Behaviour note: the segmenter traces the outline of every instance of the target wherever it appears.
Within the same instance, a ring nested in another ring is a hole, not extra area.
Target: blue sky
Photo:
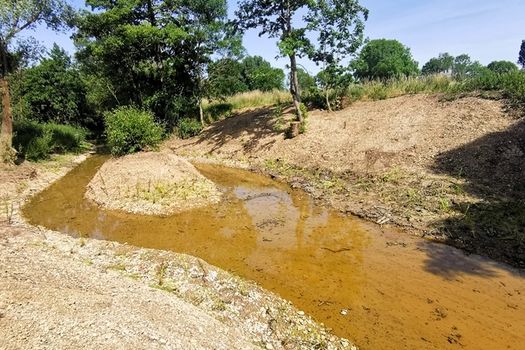
[[[516,62],[521,41],[525,39],[525,0],[395,0],[361,0],[361,4],[370,9],[370,16],[366,24],[365,34],[369,39],[385,38],[398,40],[410,48],[414,57],[421,66],[430,58],[442,52],[448,52],[454,55],[466,53],[483,64],[487,64],[494,60],[507,60]],[[245,35],[244,44],[249,54],[262,56],[276,66],[284,68],[287,62],[285,59],[276,59],[278,52],[274,41],[266,38],[259,38],[256,31],[252,30]],[[69,52],[74,52],[74,46],[69,38],[71,33],[57,34],[42,28],[31,34],[49,48],[55,41]],[[304,60],[300,63],[312,74],[318,70],[313,63]],[[73,0],[69,2],[79,9],[84,4],[84,0]],[[230,14],[234,12],[236,0],[229,0]]]

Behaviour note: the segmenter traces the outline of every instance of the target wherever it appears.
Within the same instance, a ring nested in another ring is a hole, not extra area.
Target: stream
[[[251,280],[289,300],[297,307],[332,329],[335,334],[352,340],[362,349],[523,349],[525,342],[525,272],[477,256],[468,256],[454,248],[409,236],[396,229],[386,228],[318,206],[307,194],[263,176],[242,170],[207,164],[195,164],[199,171],[217,184],[224,195],[222,201],[215,205],[166,217],[143,216],[103,210],[83,198],[86,186],[107,157],[98,155],[90,158],[30,201],[22,210],[29,222],[76,237],[81,236],[126,243],[141,247],[169,250],[199,257],[212,264]]]

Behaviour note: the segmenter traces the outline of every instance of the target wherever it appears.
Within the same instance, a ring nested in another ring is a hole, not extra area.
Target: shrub
[[[164,130],[160,125],[156,124],[152,113],[148,111],[138,109],[134,107],[127,106],[117,108],[112,111],[105,114],[105,131],[108,145],[113,155],[123,155],[149,149],[155,149],[161,141],[164,134]]]
[[[183,139],[185,139],[198,135],[202,130],[202,126],[200,122],[198,120],[189,118],[184,118],[179,121],[177,129],[179,137]]]
[[[61,153],[68,152],[76,152],[82,149],[86,139],[86,134],[85,130],[80,128],[69,125],[62,125],[53,123],[45,124],[45,129],[49,131],[51,136],[51,142],[53,147],[53,151]]]
[[[28,120],[16,121],[14,127],[14,132],[13,145],[22,156],[29,160],[35,161],[48,158],[50,154],[55,152],[59,153],[74,152],[80,151],[83,147],[85,143],[86,134],[84,130],[73,126],[54,124],[55,123],[46,124]]]

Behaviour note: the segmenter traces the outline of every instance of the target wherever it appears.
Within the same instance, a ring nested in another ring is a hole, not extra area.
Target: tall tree
[[[503,60],[501,61],[494,61],[489,64],[488,64],[487,68],[493,72],[497,73],[498,74],[502,74],[514,72],[518,70],[518,68],[515,63],[508,61]]]
[[[53,29],[60,29],[72,18],[73,12],[72,8],[63,0],[0,0],[0,87],[2,91],[2,124],[0,138],[0,160],[5,161],[9,161],[13,159],[14,153],[12,146],[12,135],[13,131],[10,93],[9,89],[8,76],[16,67],[17,62],[16,57],[27,48],[18,46],[14,41],[22,31],[33,29],[39,24],[44,24]]]
[[[409,49],[397,40],[377,39],[367,43],[360,53],[358,59],[352,63],[356,77],[360,79],[388,79],[403,76],[410,76],[418,74],[418,64],[413,58]]]
[[[435,74],[451,74],[454,64],[454,57],[448,53],[442,53],[437,57],[431,58],[422,68],[422,74],[426,75]]]
[[[298,68],[297,59],[303,57],[308,57],[320,62],[332,63],[338,54],[354,51],[361,43],[363,26],[359,16],[363,14],[366,18],[367,10],[360,6],[357,0],[343,0],[339,1],[325,0],[288,0],[282,1],[260,0],[241,0],[236,14],[237,18],[234,22],[239,29],[261,28],[259,34],[278,39],[278,45],[281,55],[290,59],[290,92],[292,96],[298,120],[302,122],[303,118],[300,107],[301,99],[297,72]],[[302,24],[294,20],[300,13],[304,14]],[[309,40],[317,34],[317,40]],[[332,49],[335,55],[328,55]]]
[[[88,0],[87,3],[95,12],[84,12],[79,22],[79,31],[75,38],[79,49],[78,57],[80,61],[89,67],[92,72],[107,81],[107,90],[113,96],[112,104],[105,108],[111,108],[117,105],[133,104],[153,111],[157,119],[172,127],[183,117],[190,115],[197,115],[201,98],[205,90],[204,77],[211,56],[222,42],[226,22],[227,8],[226,0]]]
[[[520,64],[524,70],[525,68],[525,40],[523,40],[521,44],[518,61],[518,64]]]

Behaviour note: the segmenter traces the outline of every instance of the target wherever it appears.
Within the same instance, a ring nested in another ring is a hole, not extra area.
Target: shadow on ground
[[[456,149],[446,152],[437,157],[433,168],[435,172],[465,179],[467,184],[464,190],[482,200],[478,203],[455,203],[453,209],[457,215],[437,223],[436,227],[443,236],[445,243],[461,248],[468,252],[488,256],[496,260],[508,263],[516,267],[525,268],[525,119],[521,118],[505,131],[492,133]],[[440,254],[429,252],[435,260],[440,260]],[[430,261],[429,265],[434,265],[435,261]]]
[[[208,153],[211,154],[219,150],[227,143],[232,140],[242,140],[242,151],[246,153],[258,152],[266,150],[272,147],[276,140],[274,136],[284,137],[282,132],[276,131],[272,108],[259,108],[261,109],[251,110],[237,114],[233,117],[218,121],[214,123],[204,130],[191,144],[196,145],[203,143],[208,143],[212,145]]]

